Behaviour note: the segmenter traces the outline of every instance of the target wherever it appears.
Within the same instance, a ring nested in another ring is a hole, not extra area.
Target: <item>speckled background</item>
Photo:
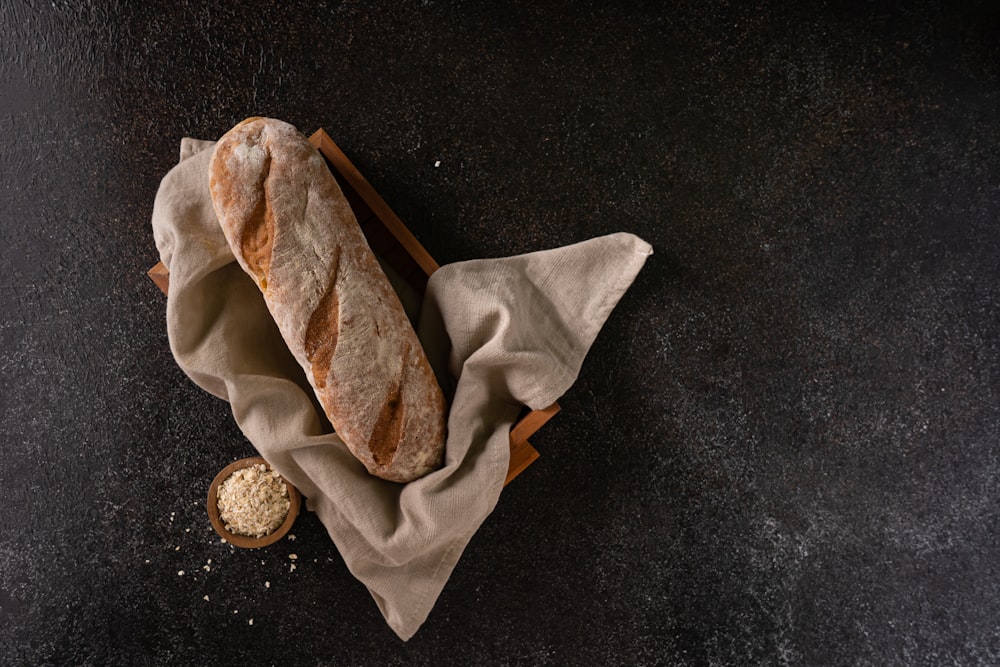
[[[995,2],[689,2],[655,3],[236,2],[4,1],[0,6],[0,307],[0,507],[0,663],[14,665],[781,665],[995,665],[1000,660],[1000,11]],[[602,332],[557,417],[532,440],[543,457],[510,486],[467,550],[423,629],[407,644],[395,638],[312,514],[298,519],[295,540],[254,552],[234,550],[215,539],[202,506],[208,482],[230,460],[253,453],[222,403],[196,388],[175,366],[166,341],[163,298],[144,273],[158,258],[148,222],[159,181],[176,160],[180,137],[215,138],[248,114],[280,117],[308,132],[324,127],[440,262],[522,253],[622,230],[640,234],[657,250]]]

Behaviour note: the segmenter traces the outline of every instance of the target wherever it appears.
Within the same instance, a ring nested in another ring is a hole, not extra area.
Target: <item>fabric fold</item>
[[[635,235],[618,233],[559,248],[506,258],[460,262],[442,267],[430,278],[421,308],[418,334],[451,400],[444,468],[404,486],[372,477],[344,446],[320,411],[301,369],[285,346],[255,284],[235,262],[216,220],[207,183],[212,142],[184,139],[180,163],[163,178],[154,205],[152,228],[161,259],[171,272],[166,321],[171,350],[179,366],[199,387],[229,402],[234,419],[256,450],[307,497],[307,506],[321,520],[351,573],[367,587],[388,624],[403,641],[409,639],[426,619],[471,537],[497,504],[509,462],[509,431],[523,404],[538,410],[556,401],[575,381],[591,344],[653,249]]]

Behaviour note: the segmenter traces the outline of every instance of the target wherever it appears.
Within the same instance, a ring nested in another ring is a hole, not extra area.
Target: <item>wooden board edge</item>
[[[146,272],[148,276],[161,291],[164,295],[168,295],[169,283],[169,272],[166,266],[160,261]]]
[[[556,414],[561,409],[557,402],[541,410],[534,410],[523,417],[511,430],[510,438],[512,443],[518,443],[525,442]]]
[[[320,128],[309,137],[309,141],[315,146],[367,204],[387,229],[407,251],[428,276],[438,269],[439,265],[365,178],[324,130]]]
[[[510,459],[507,474],[504,482],[504,486],[508,485],[540,456],[537,450],[526,440],[516,443],[511,441]]]

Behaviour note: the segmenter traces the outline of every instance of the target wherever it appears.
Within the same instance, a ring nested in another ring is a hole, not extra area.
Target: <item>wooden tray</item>
[[[349,203],[372,249],[421,295],[425,290],[428,278],[439,266],[436,262],[323,129],[319,129],[308,139],[325,158]],[[542,410],[526,411],[510,431],[510,463],[505,481],[506,485],[538,458],[540,453],[527,441],[561,408],[555,403]],[[165,295],[169,287],[168,271],[161,261],[146,272]]]

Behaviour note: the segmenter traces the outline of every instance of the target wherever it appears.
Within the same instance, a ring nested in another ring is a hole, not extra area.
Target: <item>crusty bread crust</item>
[[[210,168],[210,185],[215,211],[237,261],[256,282],[285,341],[302,368],[339,436],[372,475],[404,483],[439,468],[443,459],[446,407],[444,397],[399,299],[371,251],[344,196],[318,151],[292,125],[272,119],[250,118],[233,128],[217,143]]]

